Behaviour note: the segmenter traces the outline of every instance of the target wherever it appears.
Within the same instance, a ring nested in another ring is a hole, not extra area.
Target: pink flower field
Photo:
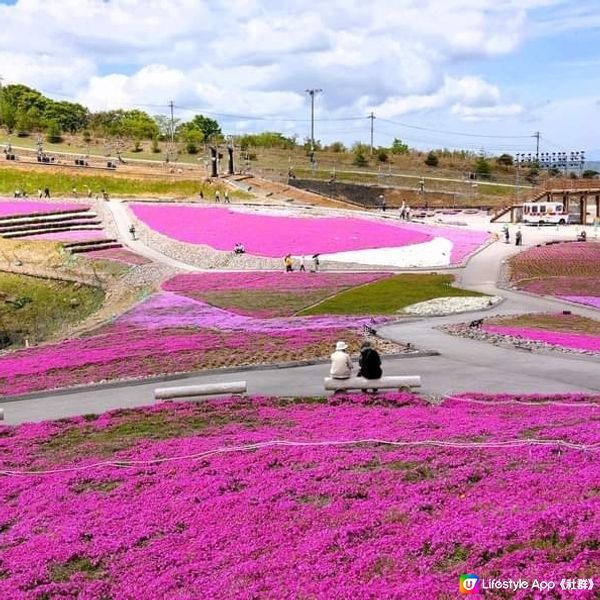
[[[137,411],[123,411],[54,422],[0,428],[0,547],[0,597],[7,600],[37,598],[216,599],[442,599],[458,598],[459,574],[475,573],[481,578],[543,579],[558,582],[563,578],[597,579],[600,556],[600,461],[600,398],[577,396],[519,398],[486,396],[455,398],[434,406],[413,395],[392,393],[374,400],[359,394],[322,401],[311,399],[280,400],[261,398],[209,401],[198,405],[164,404]],[[540,599],[551,597],[522,590],[511,595],[489,594],[489,598]],[[568,597],[593,600],[595,590],[571,592]]]
[[[162,292],[152,296],[121,316],[113,323],[97,330],[88,336],[16,351],[0,356],[0,396],[10,396],[100,382],[188,372],[232,366],[293,361],[328,357],[337,338],[345,339],[356,351],[363,325],[384,322],[386,318],[323,316],[266,319],[237,314],[173,292]]]
[[[487,332],[491,333],[520,338],[533,341],[541,342],[559,347],[591,352],[600,353],[600,337],[595,335],[589,335],[557,331],[550,331],[542,329],[493,325],[484,325],[482,329]]]
[[[583,243],[570,242],[536,247],[519,254],[510,260],[511,279],[517,287],[529,292],[542,295],[550,295],[600,309],[600,243],[590,241]]]
[[[134,215],[152,229],[168,237],[187,243],[205,245],[224,251],[231,251],[237,242],[243,243],[248,253],[259,256],[280,257],[289,253],[309,256],[315,253],[333,253],[355,250],[407,246],[431,241],[435,236],[448,237],[453,243],[452,262],[459,262],[488,239],[488,233],[448,228],[438,228],[413,224],[390,224],[360,217],[306,217],[262,215],[238,211],[227,208],[143,203],[129,205]]]
[[[34,201],[4,198],[0,198],[0,217],[17,216],[27,216],[41,214],[45,214],[75,211],[90,208],[83,204],[59,202],[38,202]]]
[[[288,273],[267,271],[225,272],[212,272],[177,275],[163,284],[162,289],[197,300],[201,300],[239,314],[265,318],[280,316],[290,316],[304,308],[351,287],[367,284],[390,275],[385,273],[337,273],[327,272],[316,274],[305,272]]]

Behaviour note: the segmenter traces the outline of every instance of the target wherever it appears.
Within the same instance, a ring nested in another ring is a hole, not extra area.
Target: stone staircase
[[[102,230],[102,224],[95,213],[86,208],[79,211],[60,212],[48,214],[39,214],[28,216],[8,216],[0,217],[0,236],[6,238],[17,238],[47,233],[54,233],[77,230]]]

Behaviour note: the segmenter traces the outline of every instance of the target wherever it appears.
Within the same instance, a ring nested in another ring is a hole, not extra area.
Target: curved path
[[[189,264],[170,257],[148,246],[139,239],[132,240],[129,230],[132,222],[125,203],[117,200],[109,200],[106,205],[111,213],[117,229],[119,241],[138,254],[153,261],[184,271],[193,272],[202,270]]]
[[[596,357],[554,354],[537,354],[518,349],[500,348],[484,342],[450,336],[436,329],[438,325],[488,316],[489,312],[482,312],[406,321],[381,328],[380,332],[390,339],[409,341],[419,347],[439,351],[441,356],[387,359],[383,362],[386,374],[417,374],[422,376],[424,393],[441,395],[469,391],[527,393],[600,392],[600,371]],[[6,422],[10,424],[102,412],[110,409],[145,405],[153,402],[153,390],[163,384],[155,383],[123,384],[50,394],[0,404],[5,410]],[[489,246],[471,259],[460,275],[460,284],[474,290],[500,295],[506,298],[502,304],[492,309],[494,314],[505,314],[569,309],[574,313],[598,318],[598,311],[558,301],[495,288],[502,261],[520,249],[497,242]],[[282,368],[274,367],[225,373],[183,376],[177,379],[169,378],[169,385],[247,380],[249,394],[288,395],[323,395],[323,378],[328,372],[328,365],[319,365]],[[129,226],[115,204],[115,213],[120,230]]]

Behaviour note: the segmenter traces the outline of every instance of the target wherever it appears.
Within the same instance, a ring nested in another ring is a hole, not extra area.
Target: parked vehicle
[[[527,202],[523,204],[522,222],[526,224],[534,224],[538,225],[551,224],[564,224],[577,222],[575,215],[571,215],[567,212],[564,212],[563,204],[560,202]]]

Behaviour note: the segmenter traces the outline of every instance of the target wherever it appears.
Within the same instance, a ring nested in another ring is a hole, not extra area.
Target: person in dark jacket
[[[380,379],[382,375],[381,359],[379,353],[374,349],[372,347],[370,341],[365,341],[361,346],[359,364],[360,369],[358,375],[359,377],[363,377],[366,379]]]

